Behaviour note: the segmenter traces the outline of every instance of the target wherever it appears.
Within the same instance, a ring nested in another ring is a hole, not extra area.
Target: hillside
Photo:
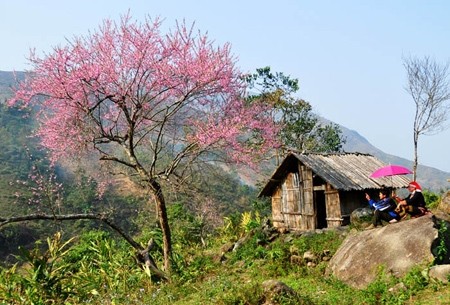
[[[49,251],[38,248],[46,242],[38,242],[35,249],[23,251],[24,268],[17,266],[0,268],[0,304],[51,304],[216,304],[220,305],[241,304],[416,304],[430,300],[430,304],[438,304],[439,300],[449,300],[449,290],[429,280],[420,269],[414,270],[401,279],[385,279],[380,268],[380,279],[366,289],[358,290],[344,284],[336,278],[325,276],[325,269],[344,238],[359,228],[346,227],[305,232],[289,232],[280,235],[260,213],[244,212],[238,216],[240,206],[247,207],[253,195],[253,190],[230,177],[207,170],[209,188],[204,190],[207,196],[191,197],[174,192],[168,195],[168,202],[173,202],[168,210],[174,244],[174,265],[171,281],[162,283],[149,276],[147,269],[136,263],[136,257],[128,244],[110,231],[95,231],[100,225],[93,223],[55,223],[54,228],[63,231],[47,239]],[[129,180],[120,180],[112,194],[105,193],[101,201],[97,198],[94,185],[89,179],[65,183],[65,196],[68,211],[90,210],[95,211],[117,211],[114,221],[134,235],[139,243],[144,244],[153,239],[160,241],[160,230],[152,218],[153,208],[148,206],[148,198],[139,198],[140,190],[132,185]],[[32,165],[25,154],[21,159],[17,152],[30,132],[25,127],[32,127],[31,116],[24,117],[12,109],[4,108],[0,127],[4,145],[0,158],[3,168],[0,174],[0,184],[4,174],[4,190],[10,192],[9,179],[23,167],[24,178]],[[0,232],[0,256],[4,257],[4,263],[12,263],[13,251],[26,242],[31,245],[38,236],[43,238],[52,231],[39,222],[18,226],[8,226]],[[409,161],[383,153],[355,131],[341,127],[347,139],[345,150],[371,153],[386,162],[404,164]],[[25,212],[29,202],[24,202],[22,209],[0,193],[3,214]],[[11,72],[0,72],[0,97],[8,95],[9,81],[13,80]],[[439,170],[428,168],[432,174],[423,186],[428,186],[438,175]],[[151,252],[161,265],[158,246]],[[256,177],[247,171],[245,178],[251,183]],[[273,170],[272,166],[258,171],[264,174]],[[261,213],[265,205],[256,206],[260,202],[252,202]],[[445,179],[450,175],[442,172]],[[223,213],[227,217],[217,217]]]
[[[356,131],[348,129],[344,126],[340,126],[347,141],[343,149],[348,152],[355,152],[368,153],[375,156],[386,163],[397,164],[412,168],[412,161],[385,153],[371,144],[361,135]],[[439,191],[448,185],[447,179],[450,178],[450,173],[442,171],[438,169],[421,165],[419,165],[418,174],[418,180],[420,181],[424,188],[435,191]],[[15,80],[14,73],[7,71],[0,71],[0,101],[3,101],[10,93],[10,88]],[[240,175],[242,180],[249,184],[253,184],[257,181],[261,182],[267,179],[268,173],[270,174],[274,169],[269,167],[265,170],[263,170],[264,174],[256,178],[252,173],[250,178],[246,174]],[[19,79],[23,78],[24,74],[23,72],[16,72]]]
[[[418,265],[401,277],[393,277],[382,268],[370,271],[377,273],[376,280],[365,288],[356,288],[327,273],[327,269],[346,237],[367,234],[358,227],[350,228],[345,227],[307,232],[288,232],[282,235],[266,222],[262,222],[249,214],[240,221],[227,223],[213,236],[209,236],[205,247],[191,241],[192,234],[184,234],[186,226],[190,227],[193,222],[184,222],[174,230],[174,236],[181,236],[174,258],[175,266],[170,282],[151,280],[136,263],[132,253],[122,240],[114,240],[105,232],[90,231],[65,245],[57,233],[52,240],[53,252],[33,251],[25,270],[15,266],[9,269],[0,269],[0,300],[13,304],[117,304],[140,305],[144,304],[163,305],[191,305],[203,304],[230,305],[234,304],[263,305],[364,304],[368,305],[391,304],[449,304],[450,296],[448,286],[436,282],[429,275],[429,266]],[[377,238],[370,238],[371,243]]]
[[[389,164],[396,164],[411,168],[413,167],[413,162],[404,158],[385,153],[371,144],[367,139],[360,135],[357,131],[351,130],[343,126],[340,126],[347,141],[343,148],[348,152],[355,152],[368,153]],[[450,173],[431,167],[419,165],[417,179],[424,188],[435,191],[439,191],[444,188],[445,189],[448,184],[447,179],[450,178]]]
[[[11,87],[15,81],[15,80],[16,75],[18,79],[23,79],[24,75],[24,72],[17,72],[15,77],[14,72],[4,71],[0,71],[0,101],[1,101],[5,100],[9,95],[10,97]]]

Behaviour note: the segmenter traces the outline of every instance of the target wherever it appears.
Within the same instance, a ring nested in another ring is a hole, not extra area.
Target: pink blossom
[[[127,14],[119,24],[107,19],[97,31],[74,39],[66,46],[55,47],[52,52],[41,58],[32,53],[30,57],[33,70],[16,91],[9,104],[20,106],[39,105],[39,128],[36,134],[42,139],[42,145],[50,151],[54,162],[61,159],[82,157],[84,153],[95,151],[105,160],[120,160],[121,164],[128,164],[135,168],[142,165],[136,161],[136,148],[143,155],[153,156],[172,147],[175,157],[190,157],[196,147],[197,152],[219,150],[236,162],[252,163],[255,157],[263,155],[277,144],[276,136],[277,129],[263,105],[245,104],[244,99],[245,85],[235,64],[237,59],[231,54],[231,45],[216,46],[207,36],[182,23],[166,34],[161,34],[161,20],[147,20],[143,23],[133,22]],[[148,175],[155,167],[145,169]],[[177,158],[170,164],[179,164]]]

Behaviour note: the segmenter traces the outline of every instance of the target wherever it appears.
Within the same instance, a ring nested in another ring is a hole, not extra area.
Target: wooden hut
[[[272,206],[272,220],[275,227],[280,229],[297,230],[307,230],[345,225],[349,223],[350,215],[354,209],[367,206],[364,193],[368,192],[374,199],[378,199],[377,195],[378,191],[384,188],[390,188],[394,189],[406,187],[410,180],[407,176],[394,176],[379,178],[370,178],[371,173],[386,165],[372,155],[359,153],[299,154],[289,153],[276,170],[258,196],[271,196]]]

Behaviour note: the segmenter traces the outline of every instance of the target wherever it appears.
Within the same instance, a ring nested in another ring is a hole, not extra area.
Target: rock
[[[290,259],[290,263],[294,265],[303,265],[304,260],[303,259],[301,256],[295,255],[291,255]]]
[[[350,235],[346,238],[330,261],[326,271],[327,274],[332,274],[349,285],[356,288],[364,288],[375,279],[380,266],[384,266],[388,272],[395,276],[399,277],[403,276],[413,267],[423,263],[428,264],[434,261],[434,257],[432,253],[433,247],[437,246],[435,242],[438,236],[438,231],[435,227],[435,221],[437,221],[433,215],[428,215],[414,219],[408,220],[367,231],[361,231],[356,234]]]
[[[306,261],[310,262],[315,261],[317,260],[317,256],[311,251],[306,251],[303,255],[303,259]]]
[[[351,213],[350,217],[350,221],[352,225],[358,226],[364,223],[372,222],[371,221],[373,215],[373,211],[369,208],[357,208]]]
[[[289,233],[289,229],[287,228],[279,228],[278,230],[280,234],[285,234]]]
[[[448,264],[444,265],[440,265],[432,266],[430,269],[428,274],[430,278],[434,279],[446,284],[448,283],[448,279],[450,275],[450,265]]]
[[[397,294],[402,292],[407,291],[407,287],[406,286],[402,281],[394,286],[388,289],[388,291],[394,294]]]
[[[310,262],[307,263],[307,267],[312,268],[316,267],[318,265],[315,263],[310,261]]]
[[[300,298],[295,291],[284,283],[279,281],[273,280],[268,280],[264,282],[263,281],[262,286],[264,291],[265,299],[264,305],[287,304],[284,302],[293,301],[288,304],[302,304]]]
[[[315,235],[315,232],[313,230],[310,230],[303,232],[302,236],[306,237],[310,237]]]
[[[287,235],[284,239],[284,242],[287,243],[291,243],[294,239],[295,238],[291,235]]]

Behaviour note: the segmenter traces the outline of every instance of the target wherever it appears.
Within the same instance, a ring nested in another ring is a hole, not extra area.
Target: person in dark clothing
[[[420,186],[417,182],[413,181],[408,184],[408,191],[411,193],[407,197],[400,201],[399,204],[405,207],[405,211],[413,217],[420,216],[426,214],[428,210],[427,211],[425,200]]]
[[[389,196],[389,192],[386,190],[381,190],[379,193],[379,201],[376,201],[370,198],[370,197],[366,192],[366,198],[371,208],[375,209],[374,214],[372,221],[372,225],[365,229],[371,229],[382,225],[382,220],[392,223],[397,221],[399,217],[397,213],[394,210],[396,206],[395,202]]]

